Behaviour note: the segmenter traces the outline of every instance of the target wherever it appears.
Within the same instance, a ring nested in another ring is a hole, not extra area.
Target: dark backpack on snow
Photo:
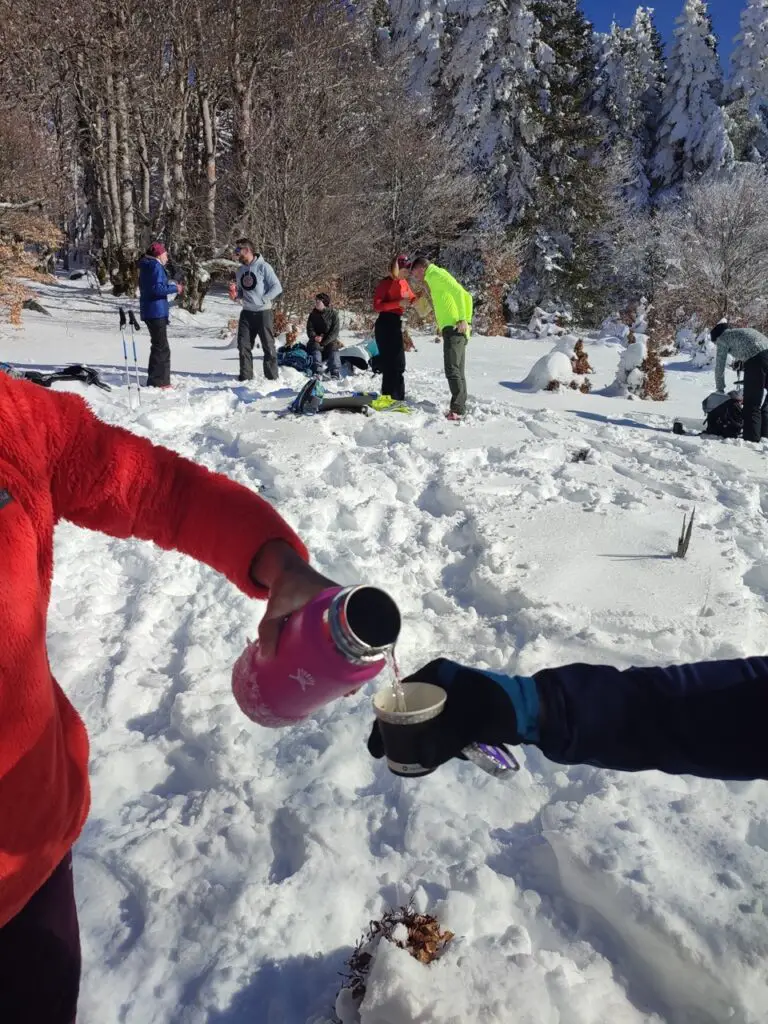
[[[729,398],[710,411],[706,417],[704,433],[725,438],[737,438],[742,436],[744,419],[742,403],[733,398]]]

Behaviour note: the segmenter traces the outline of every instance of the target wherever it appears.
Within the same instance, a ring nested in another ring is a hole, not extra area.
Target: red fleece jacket
[[[46,624],[53,565],[53,530],[59,518],[118,537],[139,537],[188,554],[220,571],[250,597],[266,596],[248,576],[252,559],[267,540],[284,539],[306,558],[306,549],[275,510],[256,494],[134,434],[99,421],[78,396],[54,392],[0,374],[0,710],[0,927],[12,918],[47,879],[79,835],[89,810],[88,743],[84,725],[52,676],[46,652]]]

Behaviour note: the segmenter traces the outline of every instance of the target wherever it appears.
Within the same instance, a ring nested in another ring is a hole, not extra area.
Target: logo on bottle
[[[297,682],[303,693],[309,688],[315,685],[314,677],[305,669],[299,668],[295,674],[289,676],[290,679]]]

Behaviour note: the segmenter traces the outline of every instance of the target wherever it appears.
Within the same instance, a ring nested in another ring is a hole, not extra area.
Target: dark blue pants
[[[19,913],[0,929],[0,1021],[4,1024],[71,1024],[75,1022],[81,970],[81,954],[79,930],[73,884],[71,855],[67,855],[48,880],[34,895]]]
[[[310,356],[312,363],[312,369],[317,373],[321,373],[323,362],[327,363],[328,370],[331,376],[337,377],[341,375],[341,368],[340,351],[333,345],[322,346],[313,340],[307,343],[307,350]]]

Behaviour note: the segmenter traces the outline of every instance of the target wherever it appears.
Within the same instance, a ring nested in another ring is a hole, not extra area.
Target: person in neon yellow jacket
[[[450,411],[446,414],[448,419],[457,420],[463,416],[466,408],[467,390],[465,375],[466,350],[470,334],[473,309],[473,298],[449,272],[421,257],[412,262],[411,272],[416,281],[425,283],[429,290],[439,330],[443,339],[444,367],[451,394]]]

